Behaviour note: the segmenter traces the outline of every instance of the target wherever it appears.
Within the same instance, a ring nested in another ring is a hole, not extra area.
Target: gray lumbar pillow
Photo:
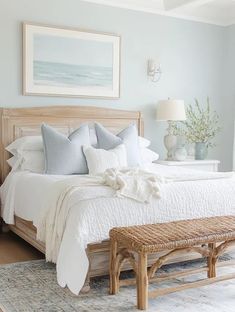
[[[64,135],[48,125],[42,123],[41,130],[43,139],[45,156],[45,173],[50,174],[88,174],[88,169],[85,157],[83,153],[82,146],[85,145],[90,145],[89,129],[88,125],[83,125],[68,136],[68,137]]]
[[[127,156],[127,161],[129,166],[137,166],[141,164],[141,159],[139,146],[138,139],[138,132],[136,126],[133,124],[123,130],[117,135],[112,134],[112,133],[100,124],[99,123],[95,123],[95,127],[97,138],[98,148],[106,149],[107,150],[112,149],[119,145],[120,144],[124,144],[126,148]]]

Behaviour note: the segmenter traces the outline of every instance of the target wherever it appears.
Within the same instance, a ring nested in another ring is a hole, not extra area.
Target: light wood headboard
[[[116,133],[131,123],[136,123],[140,135],[143,135],[143,124],[140,112],[120,110],[104,108],[77,106],[59,106],[55,107],[44,107],[22,108],[16,108],[10,109],[4,108],[0,108],[0,123],[1,135],[0,150],[1,182],[3,182],[9,172],[9,167],[6,161],[11,155],[5,150],[5,147],[17,138],[28,135],[39,135],[42,122],[48,123],[62,132],[68,134],[85,122],[92,123],[96,121],[100,122],[112,132]]]

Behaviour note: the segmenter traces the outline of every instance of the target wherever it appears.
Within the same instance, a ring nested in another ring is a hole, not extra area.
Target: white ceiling
[[[225,26],[235,24],[235,0],[82,0],[85,1],[117,7],[125,8],[142,11],[149,12],[162,15],[171,16],[179,18],[192,20],[214,24]]]

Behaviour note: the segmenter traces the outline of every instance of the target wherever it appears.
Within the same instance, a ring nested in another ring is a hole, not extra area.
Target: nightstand
[[[159,160],[159,161],[154,162],[162,165],[173,166],[178,166],[191,169],[207,171],[212,172],[216,172],[218,171],[218,167],[220,163],[220,161],[218,160],[191,160],[179,161],[175,161]]]

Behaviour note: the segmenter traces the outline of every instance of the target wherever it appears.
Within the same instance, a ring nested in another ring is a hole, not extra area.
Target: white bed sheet
[[[112,227],[152,223],[212,216],[219,215],[235,215],[235,178],[224,179],[189,181],[170,183],[165,185],[161,193],[162,199],[154,199],[148,204],[144,204],[125,198],[118,198],[113,196],[115,192],[111,188],[103,186],[80,188],[71,194],[69,201],[70,211],[66,222],[66,226],[61,245],[57,263],[57,275],[58,283],[63,287],[67,285],[72,292],[77,294],[81,288],[85,279],[88,260],[84,261],[84,253],[87,244],[107,239],[109,231]],[[44,195],[55,181],[68,178],[64,176],[51,176],[23,172],[10,175],[1,190],[1,197],[4,202],[9,194],[12,202],[3,204],[3,217],[8,224],[12,215],[8,208],[13,206],[16,215],[27,220],[33,221],[36,228],[46,207]],[[187,172],[196,175],[201,173],[181,168],[153,164],[147,168],[158,173],[179,175]]]

